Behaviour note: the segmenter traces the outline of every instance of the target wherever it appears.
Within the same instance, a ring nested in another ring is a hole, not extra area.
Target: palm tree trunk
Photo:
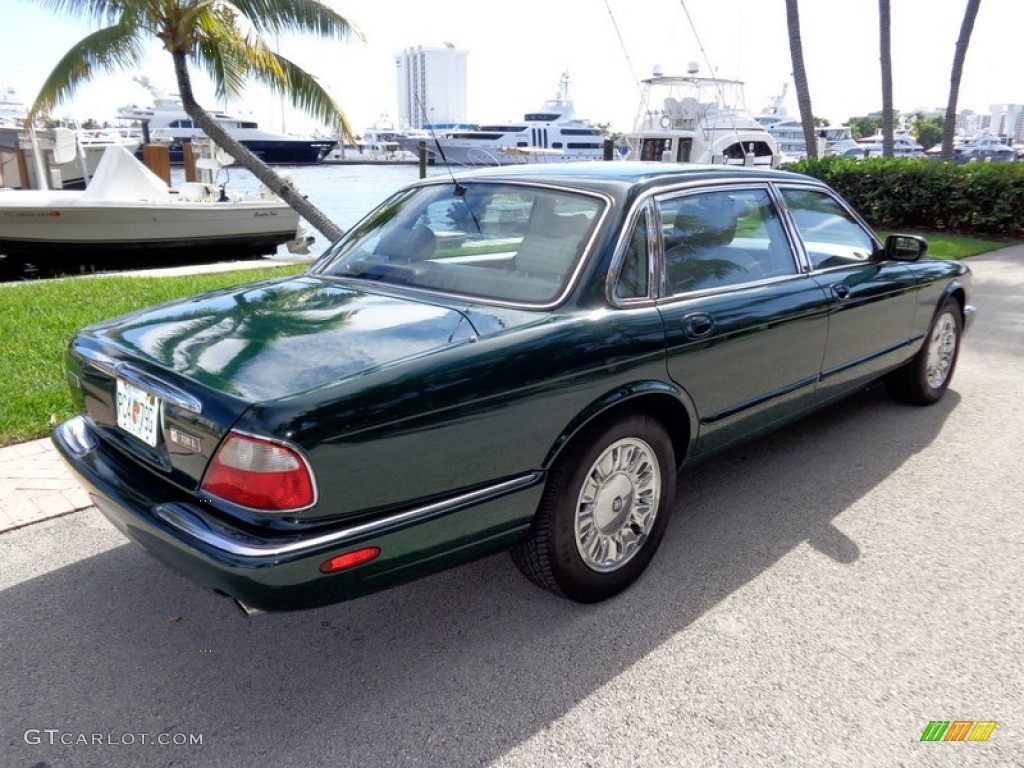
[[[797,101],[804,133],[807,154],[807,158],[817,158],[817,143],[808,83],[803,58],[798,7],[798,0],[786,0],[787,22],[793,71],[794,84],[797,95]]]
[[[948,160],[953,158],[953,140],[956,127],[957,104],[960,85],[967,50],[981,0],[967,0],[967,3],[958,41],[956,45],[950,80],[950,93],[946,111],[942,142],[941,157]]]
[[[343,233],[331,220],[296,189],[291,183],[280,176],[237,140],[232,137],[196,101],[193,93],[185,53],[172,52],[177,82],[184,110],[212,141],[234,157],[237,162],[251,173],[330,241],[338,239]]]
[[[892,73],[891,44],[891,15],[890,0],[879,0],[880,61],[881,67],[882,111],[882,156],[888,158],[894,157],[894,119]]]

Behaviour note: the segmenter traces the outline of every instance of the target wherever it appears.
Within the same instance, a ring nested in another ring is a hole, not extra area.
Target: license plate
[[[116,398],[117,424],[120,428],[151,446],[156,447],[158,441],[160,405],[159,398],[121,379],[116,380]]]

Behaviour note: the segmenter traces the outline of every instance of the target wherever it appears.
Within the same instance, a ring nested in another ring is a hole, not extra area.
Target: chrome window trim
[[[788,281],[799,279],[809,279],[812,275],[801,273],[792,273],[794,274],[763,278],[754,281],[722,286],[689,292],[664,296],[657,302],[659,306],[667,306],[700,298],[723,295],[751,289],[759,288]]]
[[[611,306],[618,308],[633,308],[653,305],[661,290],[661,271],[658,267],[657,251],[659,240],[655,223],[657,219],[656,207],[650,204],[649,198],[633,207],[627,220],[627,224],[620,231],[605,280],[606,298]],[[646,296],[628,297],[618,297],[615,292],[635,228],[639,225],[641,217],[647,234],[647,265],[648,275]]]

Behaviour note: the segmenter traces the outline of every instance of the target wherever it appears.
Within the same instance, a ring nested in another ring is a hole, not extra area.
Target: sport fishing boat
[[[209,113],[227,132],[267,164],[294,165],[311,165],[320,163],[337,142],[329,138],[297,137],[261,129],[256,121],[232,116],[224,112],[214,110]],[[169,94],[157,87],[146,77],[135,77],[135,81],[147,89],[153,101],[153,106],[141,107],[135,104],[124,106],[117,110],[117,119],[137,124],[146,123],[150,142],[169,144],[171,162],[178,165],[183,162],[182,145],[198,138],[207,138],[205,134],[186,113],[178,96]]]
[[[634,129],[626,138],[630,148],[628,159],[710,164],[776,166],[784,159],[775,139],[744,107],[743,81],[698,76],[699,66],[690,62],[685,75],[665,75],[661,67],[656,67],[651,77],[643,80],[642,92]]]

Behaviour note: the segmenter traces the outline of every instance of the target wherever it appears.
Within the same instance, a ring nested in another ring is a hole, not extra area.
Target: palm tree
[[[880,59],[881,69],[882,103],[882,156],[888,158],[894,157],[894,123],[891,47],[891,15],[890,0],[879,0]]]
[[[798,0],[786,0],[787,22],[793,71],[794,84],[797,94],[797,101],[804,133],[807,153],[807,158],[817,158],[817,140],[806,72],[804,65],[798,8]]]
[[[61,101],[72,96],[77,87],[99,73],[136,68],[144,59],[143,42],[155,36],[171,55],[182,104],[186,112],[207,135],[331,241],[340,236],[341,230],[291,185],[225,131],[194,98],[189,63],[204,69],[213,81],[218,98],[238,95],[250,77],[289,97],[293,105],[326,124],[338,126],[341,137],[351,136],[352,130],[342,110],[314,76],[271,49],[263,35],[299,32],[342,41],[359,32],[343,17],[318,0],[38,0],[53,11],[91,19],[104,26],[79,41],[62,57],[42,86],[29,114],[33,116],[47,113]]]
[[[956,125],[956,117],[958,94],[967,50],[975,21],[980,5],[980,0],[967,0],[965,12],[961,27],[960,34],[956,44],[950,80],[950,93],[946,111],[944,124],[941,155],[942,159],[953,159],[953,141]]]

